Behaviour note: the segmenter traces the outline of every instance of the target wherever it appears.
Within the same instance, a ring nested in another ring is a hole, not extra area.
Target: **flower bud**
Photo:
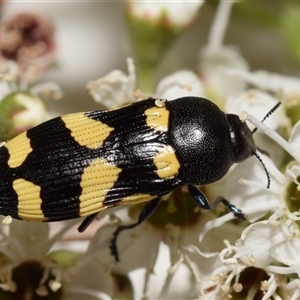
[[[43,72],[49,65],[53,63],[56,52],[56,46],[54,40],[54,32],[53,27],[50,21],[38,15],[30,13],[21,13],[5,20],[0,26],[0,38],[1,42],[0,47],[0,58],[16,61],[22,74],[28,67],[32,67],[35,69],[35,73],[39,74]]]
[[[196,17],[198,9],[204,2],[199,0],[192,2],[177,2],[179,3],[156,1],[151,2],[145,1],[127,1],[126,14],[130,37],[135,61],[137,65],[137,69],[138,77],[140,81],[139,88],[146,92],[153,90],[153,74],[161,60],[165,54],[184,30],[189,26]]]
[[[49,118],[49,114],[46,109],[44,102],[39,98],[33,95],[26,91],[21,92],[15,92],[8,95],[0,102],[0,141],[6,141],[11,139],[22,132],[27,130],[35,126]]]

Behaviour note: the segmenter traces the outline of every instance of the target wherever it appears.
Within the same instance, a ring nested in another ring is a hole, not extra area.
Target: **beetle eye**
[[[241,162],[255,154],[256,148],[252,135],[250,130],[245,122],[241,122],[238,116],[232,114],[228,114],[227,117],[229,124],[229,129],[233,152],[233,158],[235,163]]]

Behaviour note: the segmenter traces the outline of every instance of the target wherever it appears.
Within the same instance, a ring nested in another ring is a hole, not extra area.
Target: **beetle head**
[[[230,136],[232,145],[234,162],[237,163],[242,161],[248,158],[256,153],[256,147],[252,135],[252,133],[246,123],[241,121],[237,115],[231,114],[226,114],[229,125]]]

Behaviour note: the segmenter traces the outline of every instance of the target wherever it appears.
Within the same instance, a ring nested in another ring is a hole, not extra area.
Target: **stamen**
[[[168,271],[167,278],[166,276],[165,281],[159,296],[158,299],[166,299],[170,289],[171,282],[173,278],[174,272],[172,272]]]
[[[248,114],[247,119],[250,122],[255,126],[261,131],[272,139],[277,143],[284,149],[292,156],[298,161],[300,161],[300,152],[285,140],[276,132],[267,127],[264,123],[262,123],[255,118],[251,115]]]
[[[197,265],[196,267],[190,258],[190,255],[182,254],[184,255],[184,259],[186,264],[191,271],[191,273],[194,277],[196,282],[201,282],[201,274],[200,276],[199,271],[197,267]]]
[[[150,259],[148,267],[147,266],[146,271],[144,277],[143,293],[143,297],[141,298],[145,299],[147,298],[146,295],[147,292],[150,279],[150,276],[154,274],[154,267],[157,261],[159,252],[157,248],[153,251],[149,253],[152,253]]]
[[[127,99],[130,99],[134,94],[136,83],[136,77],[135,66],[132,58],[127,58],[126,61],[127,61],[128,77],[128,85],[127,94],[126,92]]]
[[[271,200],[269,200],[265,202],[254,204],[256,205],[248,206],[244,208],[243,209],[243,213],[247,215],[255,214],[256,213],[261,212],[265,212],[266,213],[271,210],[275,210],[278,206],[279,205],[279,201],[278,199],[270,201]],[[199,241],[201,242],[206,234],[207,232],[216,227],[218,227],[231,220],[235,219],[234,215],[231,212],[221,217],[208,221],[204,226],[199,236]]]
[[[5,291],[9,291],[13,293],[16,292],[17,288],[17,286],[15,282],[11,280],[7,282],[2,284],[1,282],[0,285],[1,289],[3,289]]]
[[[263,282],[260,288],[265,290],[262,290],[266,292],[262,300],[266,300],[271,298],[272,295],[275,300],[276,298],[274,296],[275,290],[276,292],[277,286],[278,286],[277,281],[274,274],[270,274],[270,277],[268,281],[267,282]]]
[[[221,288],[223,292],[227,294],[227,292],[228,294],[230,290],[230,286],[228,285],[222,285]]]
[[[247,263],[250,265],[254,265],[256,261],[255,257],[252,255],[251,255],[247,257]]]
[[[43,275],[39,282],[39,286],[42,287],[40,286],[44,286],[45,282],[48,280],[49,276],[49,271],[48,267],[44,267],[43,270]]]
[[[233,288],[236,293],[240,293],[243,289],[243,285],[240,283],[234,283]]]
[[[291,177],[294,182],[297,186],[297,189],[299,192],[300,188],[300,184],[298,180],[296,179],[299,177],[300,173],[300,165],[299,167],[298,162],[294,163],[288,165],[286,170],[285,173]]]
[[[199,236],[199,240],[201,243],[203,239],[207,232],[216,227],[218,227],[231,220],[235,219],[235,217],[231,212],[221,217],[211,220],[207,222],[206,223],[201,231],[200,235]]]
[[[179,256],[178,260],[174,263],[172,265],[168,270],[168,273],[171,275],[175,274],[175,273],[183,262],[184,260],[183,255],[179,255]]]
[[[49,293],[45,285],[42,285],[38,287],[35,291],[35,293],[39,296],[43,297],[48,296]]]
[[[267,280],[265,280],[261,282],[261,290],[266,292],[269,288],[269,284]]]
[[[260,189],[265,189],[265,185],[263,183],[255,181],[249,180],[247,180],[243,178],[241,178],[238,182],[239,184],[248,186],[252,187],[256,187]]]
[[[63,93],[59,85],[54,82],[44,82],[46,83],[41,83],[34,86],[30,88],[30,91],[35,95],[40,95],[43,97],[47,97],[57,100],[61,99],[63,97]]]
[[[223,0],[219,3],[214,19],[213,24],[212,24],[208,39],[208,47],[212,49],[217,49],[221,47],[223,43],[224,36],[227,29],[230,17],[231,9],[235,1],[231,1]]]

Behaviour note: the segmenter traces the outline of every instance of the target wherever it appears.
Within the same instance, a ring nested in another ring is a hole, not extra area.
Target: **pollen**
[[[2,224],[7,225],[11,224],[12,222],[12,217],[9,215],[7,216],[2,220]]]
[[[155,105],[158,107],[164,107],[165,105],[165,100],[163,99],[156,99],[155,101]]]
[[[177,207],[175,205],[173,197],[172,199],[171,197],[168,203],[167,209],[167,213],[171,214],[176,212],[177,211]]]
[[[267,280],[265,280],[261,282],[261,290],[264,291],[268,291],[269,287],[269,284]]]
[[[240,120],[243,122],[245,122],[248,118],[248,113],[246,111],[242,111],[240,115],[239,116]]]
[[[50,288],[53,292],[57,292],[62,286],[62,283],[56,280],[52,280],[49,282],[49,286]]]
[[[234,283],[233,288],[236,293],[238,293],[242,291],[243,289],[243,285],[240,283]]]
[[[1,283],[0,285],[1,289],[3,289],[5,291],[9,291],[13,293],[16,292],[17,288],[17,286],[15,282],[11,280],[5,283]]]
[[[288,215],[290,212],[288,208],[289,207],[285,207],[284,209],[283,207],[283,211],[285,215]]]
[[[170,223],[169,222],[166,226],[166,230],[167,229],[170,236],[174,238],[178,237],[181,233],[181,228],[178,226],[176,226]]]
[[[253,265],[256,261],[254,257],[251,255],[247,258],[247,260],[249,264],[249,265]]]
[[[210,275],[210,280],[214,282],[216,282],[221,278],[218,276],[212,275],[211,277]]]
[[[35,293],[39,296],[43,297],[48,296],[49,293],[48,292],[47,287],[46,289],[45,285],[42,285],[38,287],[35,291]]]
[[[277,220],[270,222],[270,225],[275,228],[277,228],[280,224],[281,223]]]
[[[221,287],[224,293],[228,293],[230,290],[230,286],[228,285],[225,285],[221,286]]]

